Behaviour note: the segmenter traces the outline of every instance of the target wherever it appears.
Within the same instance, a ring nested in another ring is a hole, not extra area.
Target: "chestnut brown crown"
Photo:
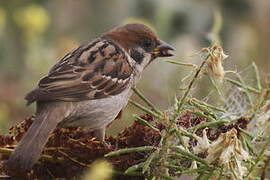
[[[128,52],[132,51],[135,48],[140,47],[145,50],[145,52],[151,53],[153,59],[157,57],[166,57],[173,56],[172,52],[174,48],[168,44],[158,38],[156,34],[148,27],[145,25],[137,23],[133,23],[135,24],[128,24],[115,28],[108,32],[103,35],[104,38],[107,38],[112,40],[118,43]]]

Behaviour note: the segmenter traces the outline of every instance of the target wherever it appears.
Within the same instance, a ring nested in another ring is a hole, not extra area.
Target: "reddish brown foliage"
[[[25,174],[23,176],[29,179],[37,178],[40,179],[63,178],[70,179],[75,176],[80,176],[87,167],[89,165],[94,161],[103,157],[109,152],[125,148],[152,145],[157,146],[161,137],[159,133],[151,128],[141,124],[136,120],[133,125],[127,128],[116,137],[107,137],[106,142],[110,145],[106,146],[95,140],[91,133],[85,131],[80,128],[71,128],[65,129],[61,128],[57,128],[53,133],[49,140],[43,153],[52,157],[57,157],[62,159],[60,161],[52,160],[54,161],[42,160],[33,169],[31,173]],[[5,136],[0,134],[0,147],[4,147],[13,149],[13,146],[19,141],[30,126],[34,118],[35,117],[31,117],[22,122],[21,124],[10,129],[10,134]],[[129,167],[145,160],[149,152],[139,153],[132,153],[111,158],[107,158],[114,166],[115,169],[119,171],[124,171]],[[209,139],[213,140],[216,139],[220,133],[224,133],[233,128],[246,128],[247,120],[241,118],[237,123],[227,126],[224,125],[216,129],[210,128],[208,130]],[[195,116],[193,113],[188,112],[178,119],[177,125],[187,128],[195,126],[202,122],[206,122],[207,119]],[[161,130],[165,127],[160,123],[155,122],[150,115],[145,115],[140,117],[155,125],[159,129]],[[0,175],[5,173],[3,169],[1,163],[8,158],[8,155],[0,156]],[[195,145],[197,141],[191,140],[191,147]],[[202,133],[202,129],[195,131],[200,136]],[[126,177],[118,176],[117,179],[126,179]],[[140,177],[132,177],[131,179],[144,179]],[[22,180],[22,175],[20,177]]]

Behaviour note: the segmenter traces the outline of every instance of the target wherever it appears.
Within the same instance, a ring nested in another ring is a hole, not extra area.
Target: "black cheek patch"
[[[143,54],[142,54],[136,50],[131,50],[131,56],[137,63],[141,64],[141,62],[142,62],[144,57]]]

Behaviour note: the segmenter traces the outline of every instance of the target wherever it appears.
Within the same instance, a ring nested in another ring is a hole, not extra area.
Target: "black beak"
[[[170,45],[163,41],[159,40],[158,43],[157,47],[154,49],[153,54],[156,57],[169,57],[174,55],[172,51],[174,51],[174,48]]]

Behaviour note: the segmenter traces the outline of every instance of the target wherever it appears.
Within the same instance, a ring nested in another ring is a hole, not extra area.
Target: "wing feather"
[[[103,39],[99,39],[85,46],[81,46],[70,53],[69,53],[55,65],[52,68],[48,74],[40,80],[37,88],[29,93],[26,98],[29,104],[35,101],[49,101],[53,100],[74,101],[89,100],[94,99],[105,98],[109,96],[117,95],[127,88],[129,81],[130,83],[132,72],[132,68],[127,60],[127,56],[118,46],[118,45],[110,41]]]

